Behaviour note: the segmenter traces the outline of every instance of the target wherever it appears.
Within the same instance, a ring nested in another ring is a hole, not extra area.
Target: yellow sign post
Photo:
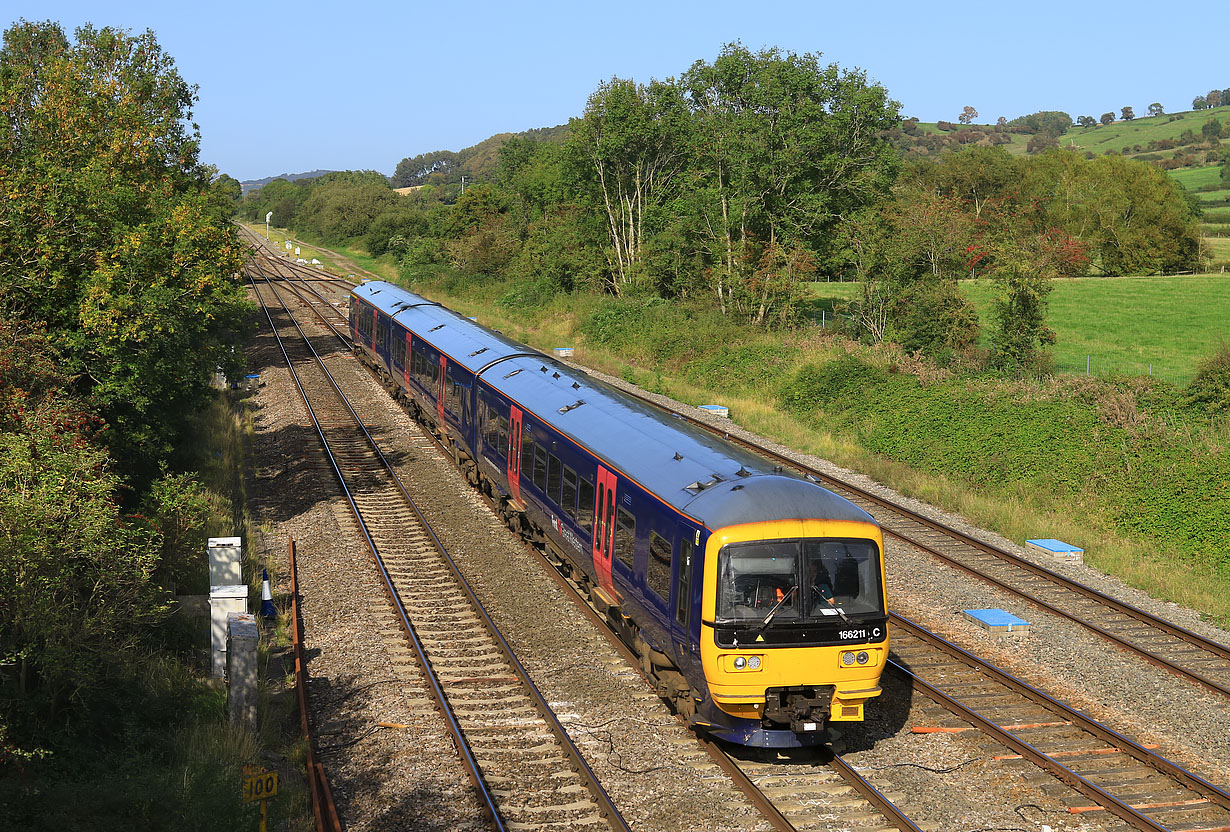
[[[264,771],[259,766],[249,765],[244,765],[243,795],[244,803],[260,800],[260,821],[259,832],[267,832],[267,818],[268,798],[276,795],[278,790],[278,773],[274,771]]]

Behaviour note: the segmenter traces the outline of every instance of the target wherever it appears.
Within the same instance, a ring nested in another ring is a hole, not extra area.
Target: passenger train
[[[825,742],[827,723],[862,721],[866,702],[880,694],[879,680],[889,654],[882,531],[870,515],[837,495],[545,355],[391,283],[372,281],[356,287],[349,298],[350,326],[356,352],[449,448],[470,482],[492,496],[508,524],[543,547],[588,594],[590,601],[637,654],[660,694],[696,728],[728,742],[768,748],[802,747]]]

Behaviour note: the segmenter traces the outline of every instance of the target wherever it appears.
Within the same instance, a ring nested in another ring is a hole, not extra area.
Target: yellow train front
[[[880,694],[879,680],[889,651],[882,532],[870,515],[840,497],[804,479],[762,475],[708,489],[687,506],[711,528],[703,547],[703,580],[694,650],[706,684],[694,718],[697,726],[722,739],[744,745],[785,748],[823,743],[828,722],[862,721],[866,702]]]

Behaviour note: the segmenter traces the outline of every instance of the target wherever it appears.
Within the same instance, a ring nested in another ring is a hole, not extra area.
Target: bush
[[[1230,344],[1223,341],[1213,355],[1200,364],[1196,376],[1186,389],[1184,399],[1187,403],[1200,408],[1211,414],[1230,414]]]

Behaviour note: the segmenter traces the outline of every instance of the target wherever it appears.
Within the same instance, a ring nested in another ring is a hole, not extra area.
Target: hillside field
[[[1091,375],[1148,375],[1152,364],[1152,375],[1181,386],[1191,381],[1199,362],[1211,354],[1222,339],[1230,342],[1230,274],[1220,275],[1113,278],[1087,278],[1056,281],[1050,300],[1048,323],[1058,336],[1053,351],[1056,373],[1085,374],[1087,355]],[[983,345],[987,345],[993,321],[994,286],[989,280],[961,281],[961,287],[977,308],[983,328]],[[811,283],[819,307],[831,310],[836,302],[850,298],[857,290],[857,283]],[[1230,239],[1215,242],[1227,244],[1223,256],[1230,256]]]

